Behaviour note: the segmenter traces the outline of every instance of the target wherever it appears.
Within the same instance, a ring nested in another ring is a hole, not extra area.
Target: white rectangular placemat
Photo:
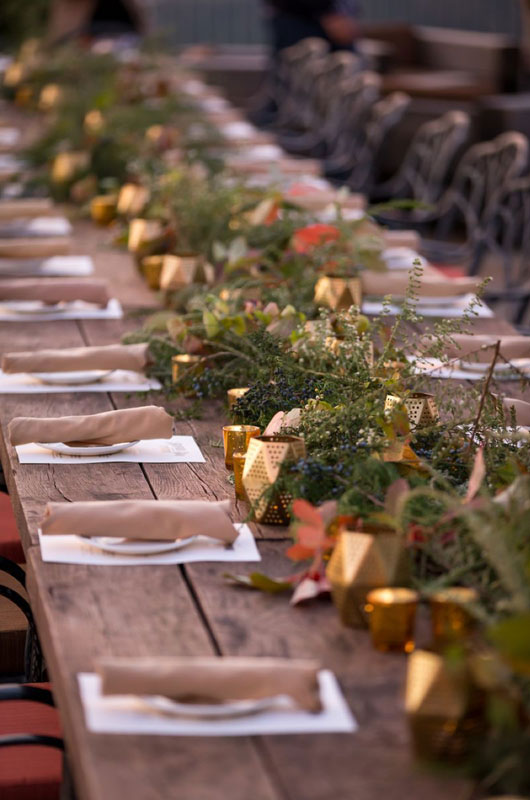
[[[15,446],[20,464],[83,464],[109,462],[156,463],[204,463],[205,461],[200,449],[192,436],[180,436],[176,435],[169,439],[160,439],[142,440],[137,444],[125,450],[108,455],[90,456],[77,456],[59,454],[45,449],[34,443]]]
[[[354,733],[359,727],[342,693],[335,675],[330,670],[320,670],[319,675],[320,694],[323,707],[322,711],[315,713],[299,710],[266,711],[248,716],[218,720],[195,720],[152,713],[142,710],[133,696],[101,696],[101,680],[97,674],[79,673],[78,679],[86,724],[89,730],[96,733],[186,736],[231,736],[330,733]]]
[[[0,322],[40,322],[66,320],[89,319],[121,319],[123,315],[122,307],[117,299],[111,299],[106,307],[102,308],[98,308],[91,305],[80,302],[71,303],[63,310],[51,313],[18,313],[14,311],[10,311],[4,304],[0,303]]]
[[[39,394],[81,392],[135,392],[158,391],[162,388],[158,380],[153,378],[147,378],[143,374],[132,371],[120,370],[115,370],[109,375],[96,382],[92,383],[60,385],[44,383],[32,375],[24,373],[6,374],[0,370],[0,394]]]
[[[239,531],[239,535],[232,545],[227,547],[224,543],[204,536],[199,536],[180,548],[165,553],[143,556],[126,556],[104,552],[96,547],[89,540],[75,535],[43,535],[39,529],[39,541],[43,561],[56,563],[85,564],[103,566],[170,565],[201,562],[259,562],[261,558],[251,531],[246,524],[239,523],[234,525]],[[102,530],[102,537],[107,534]]]
[[[419,302],[416,306],[416,310],[417,314],[425,317],[450,318],[457,318],[461,317],[471,301],[475,296],[472,294],[468,294],[455,298],[454,303],[437,305],[424,305]],[[369,315],[380,315],[383,310],[383,304],[381,301],[363,300],[362,305],[362,312]],[[493,312],[488,306],[484,304],[474,307],[474,315],[484,318],[490,318],[494,316]],[[390,314],[395,315],[401,313],[402,306],[392,302],[387,308]]]
[[[29,236],[34,237],[45,236],[67,236],[71,234],[73,230],[71,223],[64,217],[47,217],[43,216],[30,219],[22,218],[16,219],[4,224],[6,230],[12,229],[16,230],[16,235],[20,237]],[[0,225],[0,232],[3,226]]]
[[[0,277],[83,277],[91,275],[94,271],[94,265],[91,257],[87,256],[66,255],[40,259],[18,259],[0,258]]]

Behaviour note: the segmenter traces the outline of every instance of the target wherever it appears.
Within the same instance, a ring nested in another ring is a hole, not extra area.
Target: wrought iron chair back
[[[30,682],[40,682],[46,679],[46,669],[40,644],[31,608],[27,600],[20,594],[12,588],[0,584],[0,596],[4,597],[19,608],[26,618],[28,625],[25,647],[24,660],[24,679]],[[17,564],[0,555],[0,571],[10,575],[18,582],[21,588],[25,589],[25,573]]]

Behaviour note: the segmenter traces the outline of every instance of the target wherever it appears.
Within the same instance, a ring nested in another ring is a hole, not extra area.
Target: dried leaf
[[[483,449],[481,446],[476,454],[472,471],[470,476],[467,493],[464,502],[468,502],[474,498],[481,486],[486,473],[486,467],[484,457]]]
[[[313,506],[307,501],[303,499],[296,499],[292,505],[292,512],[295,517],[302,521],[314,526],[318,527],[322,526],[322,518],[318,509]]]
[[[275,414],[266,427],[263,434],[269,436],[277,434],[281,431],[282,424],[285,414],[286,413],[282,411],[280,411]]]

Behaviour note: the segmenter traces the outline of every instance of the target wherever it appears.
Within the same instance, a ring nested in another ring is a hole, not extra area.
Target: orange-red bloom
[[[340,231],[336,226],[322,223],[316,223],[297,230],[293,236],[292,243],[293,249],[298,253],[304,254],[321,245],[335,241],[340,237]]]

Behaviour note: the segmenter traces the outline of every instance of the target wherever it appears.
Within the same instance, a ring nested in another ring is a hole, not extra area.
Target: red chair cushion
[[[38,745],[23,746],[0,748],[0,799],[5,800],[59,800],[60,789],[62,778],[62,753],[52,748]],[[59,716],[56,709],[36,702],[15,700],[0,702],[0,735],[19,733],[27,733],[62,737]],[[33,684],[49,690],[50,684]]]
[[[10,559],[18,563],[24,563],[25,559],[9,495],[0,491],[0,555]]]
[[[451,278],[460,277],[466,277],[468,272],[462,267],[457,265],[453,265],[433,264],[433,266],[447,277]]]

